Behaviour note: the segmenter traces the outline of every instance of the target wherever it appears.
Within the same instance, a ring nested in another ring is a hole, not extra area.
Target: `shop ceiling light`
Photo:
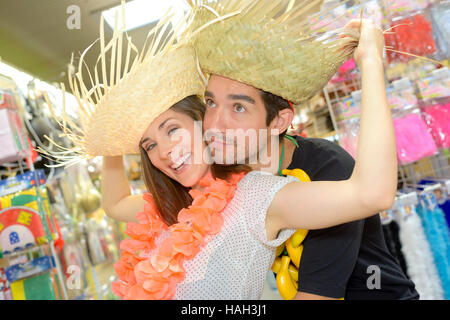
[[[142,26],[158,21],[172,6],[174,15],[172,19],[172,23],[176,24],[181,18],[184,12],[189,9],[189,5],[184,0],[135,0],[125,3],[125,29],[126,31],[138,28]],[[114,30],[116,15],[118,13],[118,26],[121,26],[122,22],[122,9],[121,5],[102,11],[102,15],[109,26]]]

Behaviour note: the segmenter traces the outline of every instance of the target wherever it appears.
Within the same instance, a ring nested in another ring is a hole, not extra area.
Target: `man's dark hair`
[[[278,114],[280,111],[290,107],[289,101],[279,96],[272,94],[272,93],[261,90],[261,96],[263,100],[266,111],[266,125],[268,126]],[[285,133],[286,135],[287,130],[286,130],[280,134],[280,138],[284,137]]]

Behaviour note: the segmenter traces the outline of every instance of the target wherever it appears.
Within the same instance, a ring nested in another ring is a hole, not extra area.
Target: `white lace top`
[[[238,184],[234,197],[222,214],[224,218],[224,224],[220,233],[207,239],[208,243],[194,259],[185,261],[186,277],[182,283],[178,284],[175,299],[192,300],[200,299],[209,300],[217,299],[244,300],[251,300],[260,299],[266,278],[275,257],[275,249],[293,234],[294,229],[285,230],[281,231],[276,240],[268,241],[266,236],[265,223],[266,212],[276,192],[287,184],[298,179],[290,176],[286,177],[275,176],[261,171],[254,171],[247,174]],[[166,235],[161,235],[157,241],[161,241]]]

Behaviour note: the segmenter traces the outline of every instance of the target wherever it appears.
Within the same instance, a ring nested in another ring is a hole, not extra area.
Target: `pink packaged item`
[[[417,161],[425,157],[431,156],[437,152],[437,147],[425,123],[418,113],[411,113],[404,117],[394,119],[394,129],[396,138],[398,162],[402,165]]]
[[[15,161],[26,158],[29,152],[29,146],[19,113],[18,107],[14,96],[11,92],[0,90],[0,163]]]
[[[450,148],[450,103],[441,106],[440,104],[427,106],[423,108],[423,113],[422,115],[428,127],[429,131],[433,137],[438,148]]]
[[[340,142],[343,148],[356,160],[357,152],[358,138],[360,126],[359,123],[359,118],[354,118],[352,119],[348,119],[344,121],[338,122],[338,128],[340,135]]]

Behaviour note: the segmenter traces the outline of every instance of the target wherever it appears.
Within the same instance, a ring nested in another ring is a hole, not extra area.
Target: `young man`
[[[298,293],[295,298],[300,300],[313,299],[417,299],[418,295],[413,283],[405,276],[396,260],[389,252],[385,244],[379,216],[377,215],[366,219],[321,230],[311,230],[304,241],[299,272]],[[223,134],[224,140],[231,142],[234,137],[226,137],[227,130],[244,130],[277,129],[284,134],[292,121],[293,113],[287,100],[240,82],[218,75],[211,75],[205,94],[205,100],[207,108],[203,124],[205,130],[218,131]],[[284,159],[281,163],[281,169],[291,169],[298,168],[304,170],[312,180],[323,181],[345,180],[351,176],[355,162],[347,152],[337,145],[324,139],[304,138],[297,136],[294,141],[286,138],[281,138],[277,150],[281,154],[284,145]],[[247,157],[270,150],[270,137],[265,141],[259,141],[258,145],[246,146]],[[226,151],[238,155],[237,144],[231,144],[232,148],[226,148]],[[254,169],[261,169],[261,163],[249,164]],[[243,159],[235,156],[235,163],[242,163]],[[278,153],[271,155],[273,159],[281,158]],[[271,172],[278,175],[278,167]],[[219,149],[220,144],[210,144]]]
[[[294,115],[289,102],[300,103],[306,101],[325,86],[343,62],[350,57],[348,49],[360,40],[354,34],[361,26],[360,21],[353,21],[347,27],[354,29],[347,34],[330,34],[320,39],[316,36],[317,24],[326,13],[316,14],[312,9],[320,0],[291,2],[287,8],[285,0],[244,0],[239,4],[219,1],[196,12],[197,25],[203,25],[216,18],[220,23],[211,23],[198,34],[195,44],[200,66],[210,76],[205,93],[206,112],[203,125],[204,130],[219,133],[215,135],[210,146],[215,156],[229,164],[246,162],[255,170],[263,169],[274,174],[282,174],[282,169],[302,169],[313,180],[346,180],[351,176],[355,162],[349,154],[336,144],[323,139],[291,137],[284,134],[291,124]],[[366,219],[321,230],[310,230],[304,240],[300,266],[297,299],[419,299],[413,282],[408,279],[393,256],[389,254],[383,235],[379,215]],[[257,135],[257,142],[242,146],[234,143],[246,133],[259,132],[268,129],[267,135]],[[250,161],[256,159],[261,160],[265,154],[272,160],[269,166],[265,163]],[[280,134],[279,143],[272,142],[274,134]]]

